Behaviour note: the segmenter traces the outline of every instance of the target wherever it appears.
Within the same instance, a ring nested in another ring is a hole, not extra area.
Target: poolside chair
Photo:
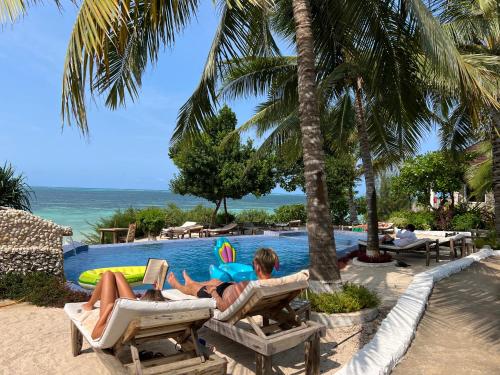
[[[385,251],[396,252],[396,254],[407,252],[410,253],[420,253],[424,252],[426,256],[426,266],[430,266],[430,254],[433,250],[435,252],[435,256],[436,262],[439,262],[439,240],[420,239],[405,246],[399,247],[395,245],[383,244],[379,244],[379,249]],[[366,250],[367,242],[362,240],[358,241],[359,246],[359,250]]]
[[[155,302],[123,299],[117,299],[102,336],[98,339],[92,339],[91,334],[98,316],[98,311],[94,309],[90,315],[82,310],[83,303],[67,303],[63,309],[71,320],[71,339],[73,356],[78,356],[81,352],[83,337],[88,342],[104,366],[113,374],[208,374],[225,374],[227,369],[227,362],[214,354],[205,353],[198,340],[197,331],[212,315],[213,301],[209,299],[204,300]],[[144,343],[161,339],[172,339],[176,342],[175,349],[181,349],[178,353],[147,360],[140,360],[138,346]],[[118,357],[119,352],[130,346],[131,361],[122,362],[122,356]]]
[[[310,305],[308,301],[293,300],[303,291],[308,288],[308,271],[302,271],[295,274],[275,279],[251,281],[232,306],[223,312],[216,310],[213,318],[204,323],[206,327],[254,351],[256,358],[256,375],[272,374],[272,355],[291,349],[305,342],[305,354],[306,374],[319,374],[320,346],[320,338],[325,336],[326,328],[322,325],[309,319]],[[183,294],[176,290],[167,290],[162,293],[168,298],[183,298]],[[256,316],[262,316],[262,324],[257,323]],[[249,323],[244,325],[243,320]]]
[[[184,238],[185,235],[188,234],[190,239],[192,233],[197,233],[195,232],[201,233],[203,229],[203,226],[199,225],[195,222],[190,221],[186,221],[185,223],[180,226],[176,227],[163,228],[160,234],[160,238],[164,237],[168,237],[172,239],[175,235],[178,238]]]
[[[122,237],[119,237],[118,240],[119,244],[120,242],[129,243],[134,242],[135,238],[136,228],[137,224],[136,223],[133,223],[129,224],[127,235]]]
[[[233,234],[237,231],[238,227],[238,223],[229,223],[231,224],[226,224],[224,227],[212,229],[207,229],[205,230],[205,234],[208,238],[212,235]]]
[[[440,250],[444,248],[445,249],[450,251],[450,256],[452,260],[456,258],[458,254],[457,250],[460,250],[460,257],[464,257],[467,250],[466,236],[463,234],[456,234],[451,236],[440,239],[438,239],[439,243]]]

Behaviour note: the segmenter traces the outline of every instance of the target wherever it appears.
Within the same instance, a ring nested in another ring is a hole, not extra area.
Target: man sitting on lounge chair
[[[183,293],[201,298],[215,298],[217,307],[220,311],[224,311],[232,305],[243,291],[249,282],[247,281],[235,283],[236,282],[224,282],[214,279],[204,282],[196,282],[190,278],[186,271],[183,271],[185,286],[180,283],[172,272],[168,276],[167,281],[173,288],[177,289]],[[256,274],[259,280],[270,279],[273,268],[278,264],[279,260],[277,255],[272,249],[266,248],[260,248],[255,254],[253,261],[253,266]]]
[[[398,247],[403,247],[408,245],[418,240],[414,232],[416,227],[412,224],[408,224],[404,230],[399,230],[396,234],[396,239],[387,234],[383,236],[380,240],[381,244],[394,245]]]

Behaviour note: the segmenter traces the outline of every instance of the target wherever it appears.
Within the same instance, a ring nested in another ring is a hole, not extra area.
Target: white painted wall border
[[[500,250],[494,251],[486,247],[479,251],[466,257],[445,264],[415,275],[412,282],[398,300],[396,304],[383,321],[373,339],[354,355],[351,359],[337,374],[342,375],[374,375],[389,374],[396,365],[402,358],[413,340],[418,323],[426,308],[427,302],[433,287],[436,282],[468,267],[476,261],[492,256],[500,256]]]

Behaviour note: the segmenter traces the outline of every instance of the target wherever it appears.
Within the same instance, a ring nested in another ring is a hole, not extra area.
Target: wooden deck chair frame
[[[399,248],[393,245],[388,245],[380,244],[379,247],[380,250],[386,252],[395,252],[396,254],[403,253],[420,253],[424,252],[426,256],[426,266],[430,266],[430,259],[432,250],[435,252],[435,259],[437,264],[439,261],[439,240],[430,241],[415,243],[414,247],[410,246]],[[359,241],[358,245],[360,250],[366,249],[366,243]]]
[[[206,322],[205,326],[213,331],[237,342],[254,351],[256,356],[256,375],[267,375],[272,373],[272,356],[277,353],[283,352],[305,342],[305,373],[309,375],[319,375],[320,349],[320,337],[324,337],[327,329],[321,324],[308,320],[309,316],[306,311],[305,318],[300,315],[301,306],[294,308],[292,301],[298,296],[301,291],[296,289],[292,289],[287,285],[258,288],[246,303],[230,319],[223,321],[212,318]],[[244,327],[235,325],[242,319],[246,319],[251,327]],[[262,316],[262,325],[258,324],[254,318],[258,315]]]
[[[227,361],[214,354],[210,355],[204,352],[199,343],[197,331],[211,316],[211,309],[203,309],[190,311],[159,314],[140,317],[131,321],[125,332],[113,347],[109,349],[101,349],[93,348],[102,364],[107,368],[110,373],[123,375],[132,373],[140,375],[159,374],[181,375],[196,374],[205,374],[209,375],[226,374],[227,368]],[[168,338],[176,340],[176,348],[180,349],[179,353],[174,354],[164,357],[147,360],[140,360],[139,355],[138,345],[150,341],[155,341]],[[78,356],[81,352],[83,340],[83,335],[71,320],[71,336],[73,356]],[[131,363],[124,364],[117,358],[117,354],[124,346],[129,346],[132,359]]]

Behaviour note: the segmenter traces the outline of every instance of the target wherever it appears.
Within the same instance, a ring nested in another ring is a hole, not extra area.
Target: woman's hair
[[[160,290],[152,289],[148,289],[141,298],[141,300],[152,301],[165,301],[165,299],[161,293],[161,291]]]
[[[267,274],[271,274],[273,269],[273,268],[277,267],[278,262],[279,264],[279,259],[276,253],[272,249],[268,248],[261,248],[256,251],[254,258],[254,261],[260,266],[262,271]]]

